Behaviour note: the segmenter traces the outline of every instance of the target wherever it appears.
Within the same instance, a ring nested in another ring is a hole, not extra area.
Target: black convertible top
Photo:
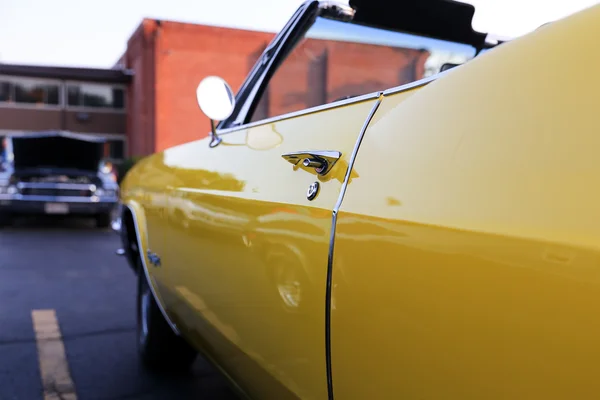
[[[480,48],[484,47],[486,34],[475,31],[472,26],[472,20],[476,9],[473,5],[450,0],[349,0],[349,5],[356,10],[353,21],[360,24],[379,26],[383,28],[421,35],[443,40],[468,44]]]

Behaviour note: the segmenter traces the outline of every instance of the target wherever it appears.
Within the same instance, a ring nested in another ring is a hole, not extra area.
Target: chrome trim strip
[[[131,212],[133,217],[136,234],[138,249],[144,271],[145,276],[156,303],[166,321],[176,335],[180,336],[180,332],[176,326],[171,320],[159,300],[156,294],[155,289],[151,282],[146,262],[146,258],[143,253],[143,249],[140,238],[140,232],[138,227],[137,216],[134,209],[128,205],[123,205]]]
[[[326,316],[326,353],[328,394],[329,400],[333,400],[332,360],[331,362],[331,308],[333,263],[334,247],[337,219],[337,215],[342,203],[347,187],[358,151],[365,133],[383,98],[384,92],[377,92],[378,99],[373,106],[360,131],[353,150],[351,154],[347,169],[342,186],[340,190],[339,196],[332,213],[332,222],[329,245],[327,273],[326,294],[326,308],[325,312]]]
[[[84,197],[62,196],[41,196],[13,194],[6,195],[0,195],[0,200],[23,201],[51,202],[76,203],[86,203],[90,204],[105,203],[115,203],[119,200],[116,197],[112,198],[106,198],[94,196],[95,197]]]
[[[321,105],[277,116],[254,122],[221,130],[216,129],[219,136],[225,134],[254,127],[300,116],[347,105],[377,98],[379,96],[378,92],[366,94]]]
[[[324,104],[317,106],[285,114],[250,123],[221,130],[217,129],[217,135],[222,135],[262,125],[280,121],[330,109],[378,98],[382,92],[384,96],[391,95],[417,88],[428,84],[442,77],[450,71],[447,70],[417,81],[395,87],[390,88],[384,91],[374,92],[346,99]]]
[[[338,212],[343,200],[351,174],[352,169],[360,146],[365,133],[375,113],[379,107],[383,99],[384,98],[380,97],[374,105],[372,109],[364,123],[356,142],[348,163],[348,167],[344,179],[343,183],[341,187],[339,196],[333,211],[335,215]],[[384,96],[385,96],[385,92],[379,92],[380,96]]]
[[[93,191],[96,189],[96,185],[92,184],[87,184],[65,183],[58,183],[36,182],[21,182],[17,183],[17,188],[47,189],[62,189],[85,190],[89,190]]]
[[[426,85],[442,77],[450,71],[446,70],[433,75],[426,78],[403,85],[387,89],[383,93],[384,96],[388,96],[394,94],[395,94],[413,89]]]

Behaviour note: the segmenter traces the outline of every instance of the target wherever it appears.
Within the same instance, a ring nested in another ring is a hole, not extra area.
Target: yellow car
[[[245,397],[264,399],[597,399],[600,389],[600,182],[600,6],[594,6],[510,41],[497,42],[472,28],[473,6],[446,0],[409,1],[351,0],[349,5],[325,1],[305,1],[264,52],[235,96],[225,81],[212,75],[201,82],[196,92],[200,108],[214,122],[209,136],[144,158],[127,175],[121,187],[121,233],[124,253],[138,276],[138,323],[140,355],[147,366],[158,369],[186,369],[200,352],[214,363]]]

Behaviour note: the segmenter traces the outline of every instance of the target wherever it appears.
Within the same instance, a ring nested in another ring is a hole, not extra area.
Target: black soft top
[[[366,25],[377,26],[387,29],[405,32],[433,38],[472,45],[477,48],[483,48],[487,34],[475,31],[472,26],[472,21],[476,9],[473,5],[450,0],[349,0],[349,5],[356,10],[353,22]]]

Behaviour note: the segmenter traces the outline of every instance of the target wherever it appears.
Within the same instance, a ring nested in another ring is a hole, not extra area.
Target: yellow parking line
[[[44,396],[44,400],[76,400],[77,397],[74,384],[71,378],[62,337],[54,309],[48,310],[32,310],[32,317],[36,339],[40,371]]]

